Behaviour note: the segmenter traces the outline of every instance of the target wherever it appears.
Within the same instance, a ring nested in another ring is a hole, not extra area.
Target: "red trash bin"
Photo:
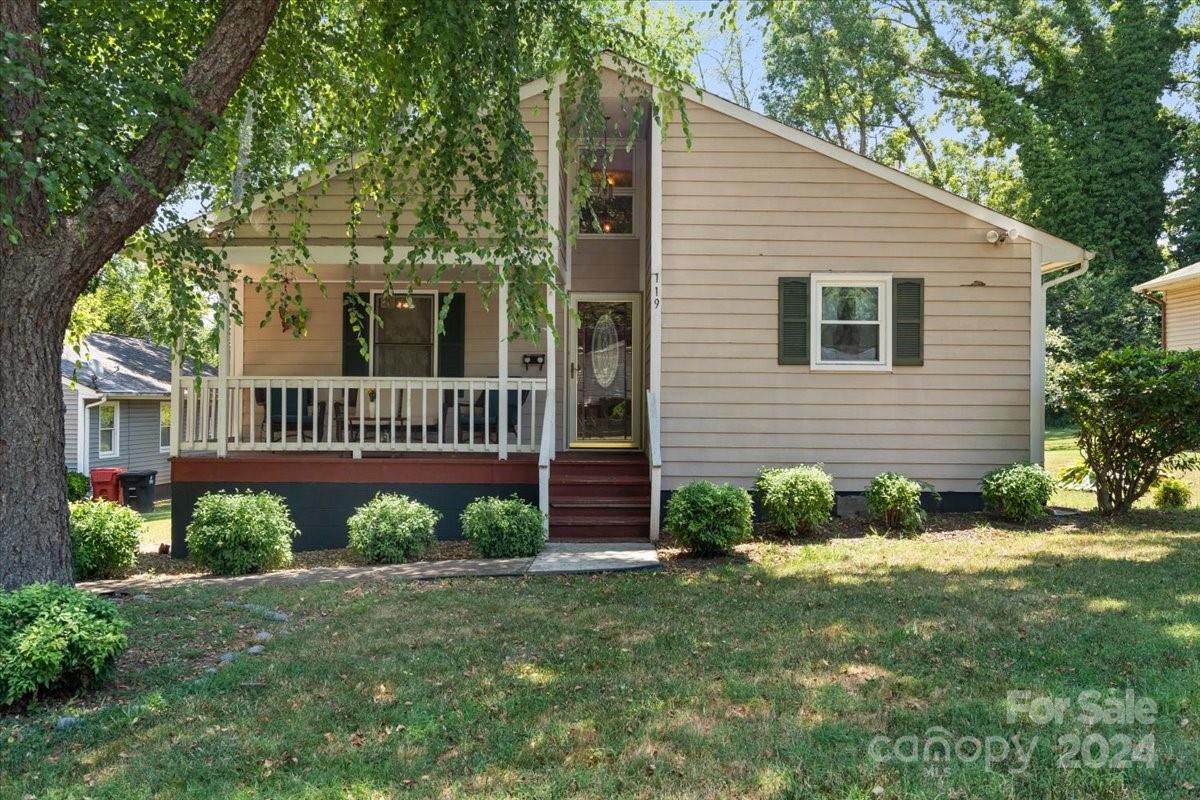
[[[118,503],[122,502],[122,494],[119,476],[126,472],[126,468],[92,468],[90,472],[93,499],[103,499]]]

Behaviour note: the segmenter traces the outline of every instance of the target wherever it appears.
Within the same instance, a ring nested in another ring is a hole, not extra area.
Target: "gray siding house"
[[[88,336],[79,353],[71,346],[65,346],[60,360],[65,408],[65,463],[67,468],[86,473],[92,468],[107,467],[157,471],[158,496],[169,496],[171,483],[170,446],[170,397],[171,357],[169,349],[145,340],[111,334],[98,333]]]

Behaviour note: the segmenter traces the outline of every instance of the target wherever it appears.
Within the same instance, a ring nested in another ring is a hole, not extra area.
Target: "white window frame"
[[[171,410],[171,405],[170,401],[160,401],[159,406],[159,453],[170,453],[170,425],[169,420],[165,428],[163,425],[162,414],[163,406]],[[166,433],[166,444],[163,443],[163,434]]]
[[[97,405],[97,437],[98,459],[109,459],[118,457],[120,453],[120,436],[121,410],[119,401],[108,401]],[[102,410],[106,407],[113,407],[112,448],[109,452],[103,449],[102,439],[103,427]]]
[[[425,377],[438,377],[439,368],[438,357],[438,337],[437,324],[440,313],[440,298],[438,290],[412,290],[412,296],[432,296],[432,329],[433,333],[432,352],[432,376]],[[386,290],[375,289],[370,291],[371,303],[371,318],[369,322],[370,329],[368,363],[368,376],[373,377],[385,377],[374,375],[374,358],[376,335],[378,327],[374,318],[374,311],[377,297],[386,294]],[[459,290],[456,294],[456,301],[465,302],[463,293]],[[421,377],[423,376],[386,376],[390,377]],[[398,293],[394,296],[402,296],[407,293]]]
[[[813,371],[891,372],[892,368],[891,328],[892,324],[892,275],[885,273],[824,273],[811,275],[810,285],[810,363]],[[876,288],[879,292],[879,348],[880,360],[872,362],[852,361],[827,361],[821,359],[822,289],[832,287],[857,287]]]
[[[577,238],[587,240],[631,240],[640,238],[642,234],[643,204],[645,195],[643,188],[645,180],[643,166],[645,155],[641,140],[635,142],[630,154],[632,159],[633,187],[613,187],[613,196],[627,196],[633,198],[633,221],[631,233],[578,232]],[[617,147],[624,147],[621,143]]]

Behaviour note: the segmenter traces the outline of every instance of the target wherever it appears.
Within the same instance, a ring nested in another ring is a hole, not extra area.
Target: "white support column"
[[[551,244],[554,249],[555,261],[560,270],[565,266],[558,263],[560,253],[569,253],[569,243],[566,243],[561,216],[561,180],[562,176],[561,153],[559,146],[561,111],[561,84],[557,76],[549,94],[548,125],[547,194],[547,223],[551,236]],[[556,427],[556,304],[557,298],[554,286],[548,286],[546,292],[549,320],[546,330],[545,357],[545,373],[547,384],[547,424]],[[560,272],[556,271],[555,280],[559,279]]]
[[[1045,404],[1045,336],[1046,314],[1046,290],[1043,285],[1041,272],[1042,244],[1030,242],[1031,276],[1030,371],[1030,422],[1029,459],[1031,463],[1044,464]]]
[[[230,310],[230,283],[226,276],[221,282],[220,293],[221,310],[218,316],[219,333],[216,420],[217,456],[222,459],[227,456],[229,412],[228,379],[230,372],[231,351],[230,342],[231,315]]]
[[[663,131],[658,117],[652,116],[650,134],[650,189],[648,201],[650,205],[649,278],[648,286],[650,319],[649,324],[649,383],[648,402],[654,403],[654,408],[647,410],[647,419],[653,418],[661,431],[661,397],[662,371],[661,367],[662,335],[662,206],[663,187],[662,166],[663,149],[662,142]],[[651,469],[650,483],[651,501],[650,535],[652,540],[657,541],[660,529],[661,506],[661,466],[656,466]],[[657,89],[652,87],[652,95],[656,105],[659,99]]]
[[[508,459],[508,399],[509,353],[508,294],[508,287],[501,267],[500,284],[498,295],[498,390],[497,428],[499,459],[504,460]]]
[[[180,444],[181,418],[182,409],[181,402],[181,388],[182,366],[179,341],[177,340],[172,352],[170,398],[171,396],[170,441],[170,456],[175,457],[179,456]]]

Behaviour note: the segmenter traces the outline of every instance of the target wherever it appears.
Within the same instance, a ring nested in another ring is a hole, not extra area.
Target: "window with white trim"
[[[169,401],[167,402],[160,402],[159,412],[160,434],[160,452],[169,452],[170,448],[171,428],[171,405]]]
[[[588,199],[580,206],[579,233],[584,236],[615,237],[636,235],[639,231],[638,196],[640,176],[637,166],[640,149],[636,147],[631,152],[619,147],[607,159],[602,152],[597,154],[594,163],[583,166],[591,172],[591,183]]]
[[[891,367],[890,333],[891,319],[891,276],[871,274],[829,274],[813,275],[811,297],[811,363],[814,368],[849,370],[885,370]]]
[[[115,402],[106,402],[97,407],[98,419],[98,457],[103,458],[110,458],[119,455],[119,429],[120,423],[119,404]]]

